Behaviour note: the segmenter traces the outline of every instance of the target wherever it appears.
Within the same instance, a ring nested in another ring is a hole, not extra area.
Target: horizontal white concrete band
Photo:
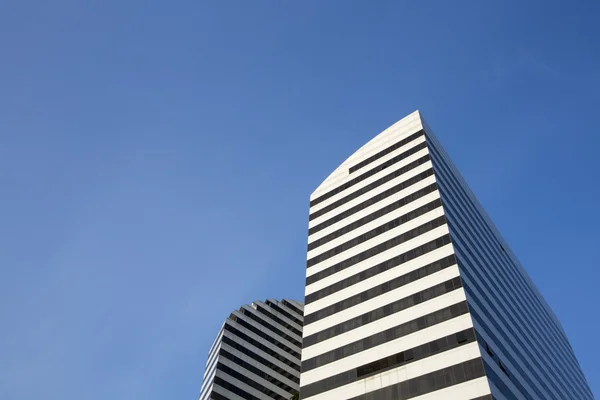
[[[289,348],[299,353],[302,352],[300,348],[286,339],[272,331],[264,327],[258,322],[250,318],[236,310],[232,313],[239,319],[259,329],[264,333],[275,340],[283,344]],[[229,320],[227,323],[232,325],[238,329],[244,329],[243,332],[247,334],[251,332],[234,321]],[[284,349],[280,349],[280,353],[287,353]],[[252,332],[253,338],[258,337]],[[294,356],[289,355],[290,359]],[[265,342],[269,342],[265,340],[261,338]],[[276,327],[278,325],[273,325]]]
[[[401,191],[378,202],[362,210],[320,230],[308,236],[308,241],[309,243],[321,238],[337,230],[379,210],[387,206],[436,182],[435,177],[432,175],[406,188]]]
[[[332,210],[320,216],[309,221],[309,228],[311,228],[367,200],[419,174],[432,168],[432,163],[429,161],[416,167],[396,178],[363,194],[360,196],[347,202]]]
[[[226,398],[230,400],[245,400],[245,399],[227,390],[220,386],[216,385],[215,385],[213,389],[216,392],[222,395]]]
[[[318,197],[347,180],[349,175],[349,168],[359,163],[365,159],[417,132],[423,128],[418,112],[416,112],[399,121],[369,141],[349,157],[320,184],[311,195],[310,198],[312,200]]]
[[[271,343],[266,341],[253,333],[248,335],[253,340],[259,343],[274,353],[285,359],[297,364],[299,360],[289,354],[285,353],[285,351],[276,346]],[[258,347],[255,346],[229,332],[226,332],[226,337],[239,344],[246,348],[250,348],[258,350]],[[269,355],[271,358],[279,361],[279,359],[271,355]],[[288,366],[290,372],[295,370]],[[247,333],[247,331],[243,333]]]
[[[205,368],[201,390],[208,382],[206,378],[209,375],[214,372],[214,367],[215,367],[219,352],[218,351],[208,360],[211,362],[207,362]],[[218,349],[220,350],[220,343]]]
[[[224,324],[222,324],[220,329],[210,348],[208,358],[206,364],[208,366],[211,356],[213,356],[216,351],[215,348],[220,344],[220,340],[222,336],[223,332],[223,328]]]
[[[275,378],[291,387],[295,387],[297,384],[295,382],[278,372],[265,366],[265,365],[260,362],[255,360],[249,356],[241,352],[230,347],[226,350],[236,357],[255,367],[266,371]],[[292,369],[284,369],[297,377],[299,377],[299,372]],[[223,356],[221,359],[225,359]]]
[[[260,306],[265,309],[266,309],[275,316],[279,318],[296,329],[297,329],[302,332],[303,327],[297,324],[297,323],[286,316],[285,315],[270,307],[266,304],[260,301],[255,301],[254,303]]]
[[[346,180],[349,174],[349,168],[359,163],[365,159],[409,136],[424,128],[418,112],[414,112],[389,127],[372,139],[351,155],[335,170],[318,186],[309,198],[312,200],[327,192],[333,188],[339,186],[338,184]]]
[[[455,253],[451,244],[446,245],[384,272],[362,281],[309,304],[306,307],[306,315],[308,315],[350,297],[394,279],[398,277],[409,273],[424,266],[432,263]],[[310,324],[304,327],[305,330]]]
[[[302,341],[301,336],[296,334],[286,327],[285,327],[278,322],[269,317],[269,316],[259,312],[253,308],[246,305],[241,306],[261,320],[271,325],[290,336],[292,338],[300,342]],[[252,325],[259,327],[262,329],[266,329],[258,322],[248,318],[248,320],[253,321]],[[277,340],[283,339],[281,336],[267,329],[270,333],[270,335],[275,336]],[[292,345],[291,348],[297,348],[296,346]]]
[[[478,342],[480,346],[480,352],[490,368],[492,368],[494,372],[500,379],[510,390],[515,396],[519,400],[527,400],[524,396],[520,394],[520,392],[514,384],[498,366],[494,360],[487,353],[481,346]],[[535,393],[531,392],[531,396],[535,399],[541,400]],[[512,370],[511,375],[512,377]]]
[[[523,351],[521,347],[515,342],[507,343],[496,329],[488,318],[482,313],[482,308],[471,299],[469,301],[469,305],[479,317],[485,325],[487,330],[491,331],[493,333],[500,343],[491,340],[484,330],[480,328],[478,331],[486,341],[492,345],[498,354],[502,356],[503,363],[505,361],[508,369],[515,370],[514,366],[507,358],[504,352],[499,349],[498,345],[501,344],[514,360],[527,360],[532,367],[527,367],[524,363],[522,366],[523,371],[544,396],[545,399],[552,398],[546,390],[541,385],[539,379],[535,378],[531,371],[535,371],[538,375],[543,377],[536,365]],[[476,291],[468,277],[462,275],[461,279],[475,291]],[[514,345],[519,353],[519,356],[511,349]]]
[[[488,383],[492,394],[494,399],[497,400],[508,400],[492,382],[488,380]]]
[[[404,215],[439,198],[440,196],[437,190],[433,192],[401,207],[372,221],[320,246],[307,252],[307,259],[310,259],[342,244],[365,233],[370,231],[388,222]]]
[[[305,295],[307,295],[331,285],[341,280],[359,273],[380,263],[407,252],[415,248],[437,239],[449,233],[448,225],[443,225],[432,230],[376,255],[326,277],[306,286]],[[316,266],[307,270],[309,271],[315,268],[320,268]]]
[[[546,348],[548,343],[553,343],[549,335],[548,337],[548,327],[541,324],[542,318],[538,312],[539,311],[523,307],[528,300],[515,284],[509,289],[508,279],[507,275],[501,275],[496,271],[489,271],[492,280],[498,285],[498,289],[492,288],[493,293],[500,299],[502,294],[508,293],[511,288],[515,295],[510,297],[510,302],[506,304],[509,308],[509,314],[515,315],[523,321],[527,320],[527,325],[521,324],[521,328],[524,330],[523,337],[532,339],[538,350]],[[555,372],[560,371],[561,372],[556,374],[565,387],[568,394],[573,389],[569,387],[570,380],[566,379],[567,374],[563,373],[564,372],[573,374],[574,377],[578,376],[579,369],[575,360],[571,359],[568,349],[562,349],[564,352],[559,352],[557,348],[556,353],[546,359],[547,363],[552,366]],[[465,259],[467,259],[471,265],[486,265],[481,257],[477,255],[472,256],[465,254]],[[495,264],[494,260],[490,258],[488,250],[484,250],[484,256],[489,264]],[[459,242],[464,249],[465,244],[461,238]],[[568,397],[576,397],[572,393]],[[584,381],[579,381],[580,385]]]
[[[430,139],[434,144],[453,175],[464,190],[476,209],[496,238],[503,246],[506,254],[519,271],[521,275],[547,312],[551,319],[554,321],[555,325],[566,338],[565,332],[560,322],[553,311],[545,300],[541,293],[508,245],[492,220],[474,194],[452,161],[443,147],[442,147],[434,133],[427,126],[423,120],[423,127],[429,135]],[[577,371],[578,375],[585,381],[582,371],[578,367]]]
[[[429,135],[430,140],[435,145],[442,159],[447,165],[450,171],[466,194],[471,201],[477,211],[498,241],[502,244],[508,257],[520,272],[521,276],[527,281],[528,285],[540,301],[540,304],[544,307],[555,323],[557,328],[566,336],[563,328],[560,322],[533,282],[530,277],[512,251],[508,244],[499,231],[496,226],[474,194],[465,180],[458,170],[455,165],[430,128],[429,129],[424,122],[423,127]]]
[[[529,286],[527,275],[520,269],[512,270],[523,278],[524,282],[515,281],[511,274],[499,273],[501,270],[497,268],[486,270],[490,275],[488,279],[496,283],[498,289],[491,288],[498,298],[508,291],[512,291],[514,295],[500,302],[510,306],[508,313],[516,319],[517,323],[523,330],[523,337],[533,339],[535,347],[555,374],[555,377],[544,378],[550,385],[555,381],[563,386],[559,391],[569,398],[575,398],[578,394],[573,392],[578,388],[582,388],[578,395],[588,392],[587,385],[566,338],[562,337],[560,329],[552,330],[552,316],[544,312],[543,308],[531,308],[535,302],[525,292],[535,293],[535,286]],[[484,265],[486,260],[493,264],[508,265],[507,248],[500,252],[495,241],[486,236],[484,241],[475,244],[481,251],[482,255],[470,255],[465,253],[465,257],[471,265],[476,266]],[[466,232],[454,238],[465,248],[472,248],[473,246],[466,246],[465,238],[470,238],[474,243],[474,236]],[[456,207],[456,200],[449,198],[448,203],[450,212],[455,216],[463,211]],[[553,345],[551,337],[562,345],[557,346]],[[455,185],[450,192],[456,195],[457,191]],[[478,238],[482,231],[478,230],[474,233]],[[538,362],[539,356],[534,354],[532,358]],[[469,220],[462,222],[458,220],[460,224],[470,224]],[[549,348],[554,348],[554,353],[548,351]],[[526,349],[531,347],[530,343],[525,345]],[[548,357],[543,355],[544,351],[548,352]],[[495,237],[501,243],[501,237]],[[541,304],[546,304],[542,299]],[[492,236],[492,232],[487,232]]]
[[[218,370],[216,376],[221,378],[227,382],[244,391],[255,397],[259,398],[261,400],[271,400],[272,398],[264,393],[243,382],[224,372],[225,371]]]
[[[392,314],[373,323],[367,324],[310,347],[304,349],[302,354],[303,360],[308,359],[326,352],[370,336],[382,331],[402,324],[430,313],[450,306],[466,299],[463,288],[459,288],[451,292],[414,306],[397,313]],[[338,322],[344,322],[347,320],[342,320]]]
[[[531,315],[529,329],[535,328],[535,336],[539,336],[542,342],[548,341],[549,343],[553,340],[564,345],[563,351],[557,353],[555,358],[561,368],[579,378],[579,384],[585,384],[583,376],[572,352],[568,350],[568,342],[559,329],[555,329],[552,319],[547,316],[543,307],[534,307],[531,295],[535,298],[534,288],[527,286],[527,278],[521,275],[521,270],[512,268],[508,261],[506,252],[500,252],[492,240],[488,237],[484,237],[484,240],[480,241],[481,245],[480,250],[486,260],[491,263],[501,263],[506,269],[511,270],[522,278],[524,282],[515,282],[511,275],[496,268],[490,270],[491,279],[497,283],[500,293],[504,293],[510,290],[517,296],[511,304],[515,307],[517,315]],[[456,215],[457,209],[455,200],[448,198],[449,211]],[[469,238],[472,243],[476,243],[475,237],[467,233],[461,237],[461,244],[463,238]],[[476,265],[483,265],[482,257],[475,255]],[[474,234],[478,237],[480,231]],[[459,221],[455,217],[453,221]]]
[[[248,336],[253,340],[261,344],[280,356],[285,358],[297,364],[297,358],[278,347],[273,344],[255,333],[247,329],[234,321],[228,320],[227,323],[244,334]],[[245,344],[247,342],[235,334],[227,331],[226,336],[237,343]],[[264,332],[265,332],[265,329],[257,325],[257,328]]]
[[[492,294],[486,289],[482,290],[485,297],[481,297],[479,290],[470,282],[469,278],[465,276],[463,279],[470,283],[470,287],[474,293],[476,293],[479,304],[484,306],[491,315],[499,315],[503,317],[506,322],[502,324],[505,329],[510,328],[514,332],[513,336],[520,339],[521,343],[530,350],[534,359],[536,355],[527,343],[524,335],[517,330],[515,325],[507,315],[508,314],[499,307],[495,308],[499,311],[494,313],[487,299],[493,299]],[[558,377],[557,382],[568,388],[564,374],[559,373],[567,366],[562,365],[558,365],[555,359],[551,357],[547,357],[545,361],[555,372],[555,376]],[[524,352],[523,347],[519,345],[516,341],[512,341],[513,346],[516,348],[520,356],[515,359],[527,359],[534,367],[539,362],[533,362],[531,357]],[[469,255],[465,253],[464,258],[472,265],[483,265],[473,263],[482,262],[478,256],[476,261]],[[574,398],[575,394],[567,394],[560,384],[556,385],[564,398]],[[528,337],[535,343],[540,340],[540,335],[529,335]],[[502,298],[496,289],[492,287],[492,291],[498,299]],[[481,289],[483,287],[481,281],[475,275],[475,279]],[[464,249],[464,242],[459,242]],[[486,323],[486,326],[491,327],[491,324]],[[543,380],[544,375],[539,373]],[[482,316],[481,312],[477,313]]]
[[[526,381],[524,377],[515,367],[513,363],[509,360],[504,352],[499,348],[497,343],[490,338],[490,337],[480,324],[477,321],[473,320],[474,327],[479,334],[483,339],[490,347],[494,349],[494,354],[501,360],[503,364],[510,372],[512,379],[516,379],[531,395],[535,399],[543,400],[537,395],[530,384]],[[485,353],[487,354],[484,348],[481,354]],[[529,369],[523,368],[524,371]]]
[[[301,320],[303,320],[303,313],[299,314],[296,310],[277,300],[270,298],[268,300],[275,304],[279,305],[281,308],[288,312],[292,315]],[[303,304],[287,299],[285,300],[300,310],[303,310]]]
[[[354,246],[334,256],[324,260],[307,269],[307,276],[309,276],[326,269],[374,247],[382,243],[390,240],[400,235],[427,223],[444,215],[443,207],[442,206],[428,212],[427,213],[394,228],[386,232],[374,237],[369,240]]]
[[[459,268],[455,265],[406,285],[370,299],[357,305],[310,324],[305,327],[306,330],[305,337],[322,331],[333,326],[384,306],[400,299],[407,297],[453,278],[459,275]],[[318,348],[324,346],[326,342],[330,341],[334,338],[328,340],[307,348],[303,348],[303,353],[315,351],[313,347]],[[334,340],[341,340],[341,335],[337,335]],[[380,323],[384,319],[380,319],[376,324]]]
[[[216,373],[216,369],[212,369],[210,373],[206,375],[207,379],[205,384],[203,381],[203,385],[201,388],[199,399],[203,400],[207,399],[211,389],[213,385],[213,381],[215,373]]]
[[[205,376],[209,371],[209,366],[215,365],[214,364],[214,362],[217,358],[218,357],[221,344],[221,340],[223,335],[223,331],[219,336],[219,344],[215,349],[215,350],[211,356],[208,360],[205,367],[206,368],[205,372]]]
[[[289,396],[288,392],[277,386],[265,379],[248,370],[236,363],[224,358],[219,361],[223,364],[264,387],[277,393],[282,396],[286,397]],[[264,371],[268,373],[269,371],[263,368]]]
[[[399,169],[428,154],[428,149],[425,148],[420,150],[400,161],[378,172],[356,184],[315,205],[310,208],[310,213],[317,211],[326,207],[350,194],[367,186],[394,171]],[[391,157],[386,157],[385,161],[374,163],[366,167],[358,173],[351,176],[345,181],[347,182],[364,173],[375,168],[383,163],[394,157],[412,149],[426,142],[425,136],[422,136],[414,140],[398,149],[393,152],[395,154]],[[337,187],[342,186],[345,182],[339,184]]]
[[[472,327],[472,320],[469,314],[465,314],[451,319],[380,345],[311,370],[302,373],[301,378],[301,387],[348,370],[352,368],[355,368],[397,353],[429,342]]]
[[[412,398],[411,400],[469,400],[490,394],[490,388],[486,376],[479,378],[456,385],[420,396]],[[506,400],[498,398],[495,400]]]
[[[252,345],[246,342],[238,342],[246,348],[262,358],[284,370],[289,373],[297,377],[300,377],[300,372],[294,369],[275,358]],[[222,347],[224,350],[236,356],[245,360],[259,368],[264,369],[266,366],[250,357],[246,358],[243,353],[240,352],[234,348],[225,343],[224,343]]]
[[[309,397],[312,400],[339,399],[345,399],[350,398],[364,394],[392,385],[396,384],[445,368],[480,357],[479,345],[475,342],[434,355],[426,358],[382,373],[317,395]]]

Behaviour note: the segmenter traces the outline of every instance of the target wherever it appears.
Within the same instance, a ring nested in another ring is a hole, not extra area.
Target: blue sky
[[[596,2],[337,1],[265,2],[232,1],[4,1],[0,6],[0,399],[196,399],[208,349],[223,319],[241,304],[270,297],[302,299],[309,195],[338,164],[373,136],[415,109],[419,108],[564,325],[593,391],[600,395],[597,336],[600,298],[598,188],[598,106],[600,99],[600,5]]]

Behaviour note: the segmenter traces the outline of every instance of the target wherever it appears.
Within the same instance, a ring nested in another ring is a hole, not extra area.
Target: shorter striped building
[[[299,389],[300,365],[303,322],[303,304],[292,300],[277,301],[270,299],[264,302],[257,301],[249,305],[244,305],[238,310],[233,312],[225,321],[210,349],[200,393],[200,400],[216,399],[241,400],[259,400],[268,399],[289,400]]]

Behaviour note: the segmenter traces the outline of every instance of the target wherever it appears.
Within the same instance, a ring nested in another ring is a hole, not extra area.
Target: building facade
[[[320,400],[439,399],[556,400],[589,399],[593,397],[561,325],[485,212],[419,113],[415,112],[381,133],[348,158],[311,194],[309,224],[300,395],[302,399]]]
[[[257,301],[249,305],[244,305],[238,310],[233,312],[225,321],[210,349],[200,393],[200,400],[216,399],[243,400],[265,400],[270,399],[287,400],[297,393],[299,388],[301,346],[303,323],[303,304],[287,299],[280,301],[270,299],[264,302]]]

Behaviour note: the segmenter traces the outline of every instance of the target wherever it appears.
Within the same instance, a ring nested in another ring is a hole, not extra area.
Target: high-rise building
[[[555,400],[592,399],[592,394],[561,325],[418,112],[414,112],[379,134],[343,162],[311,195],[309,225],[300,395],[302,399],[320,400],[439,399]]]
[[[292,300],[275,301],[271,299],[264,302],[257,301],[249,305],[243,305],[238,311],[234,311],[224,323],[210,349],[200,393],[200,400],[216,399],[243,400],[265,400],[269,399],[288,400],[299,391],[300,357],[303,323],[303,304]]]

